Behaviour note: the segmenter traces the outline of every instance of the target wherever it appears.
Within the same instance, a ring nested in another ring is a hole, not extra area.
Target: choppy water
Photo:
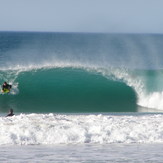
[[[121,163],[147,163],[151,162],[152,163],[156,162],[158,163],[162,163],[163,160],[162,155],[163,145],[161,144],[111,144],[107,145],[68,145],[42,146],[2,146],[2,148],[0,148],[0,152],[1,156],[0,161],[6,163],[11,162],[13,163],[22,162],[26,163],[31,162],[54,162],[58,163],[62,162],[65,163],[69,162],[76,163],[114,163],[112,162]]]

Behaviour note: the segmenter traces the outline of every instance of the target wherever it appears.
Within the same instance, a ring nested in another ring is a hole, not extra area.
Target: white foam
[[[11,117],[0,117],[0,129],[1,127],[0,136],[0,145],[15,144],[21,145],[38,144],[83,144],[88,143],[92,144],[121,143],[163,143],[163,134],[162,130],[163,126],[163,115],[160,114],[156,115],[140,115],[130,116],[120,115],[122,116],[114,115],[65,115],[43,114],[30,114],[26,115],[21,113],[20,115]]]
[[[143,97],[139,100],[139,104],[142,106],[149,108],[157,109],[158,110],[162,111],[163,109],[163,99],[162,101],[163,97],[163,92],[154,92],[147,95],[143,95],[145,96]]]
[[[97,69],[97,71],[101,73],[104,76],[110,78],[110,77],[114,80],[118,80],[125,83],[127,85],[131,87],[132,87],[135,92],[137,96],[137,104],[143,107],[151,109],[154,109],[158,111],[162,111],[163,109],[163,93],[162,91],[158,92],[155,92],[147,93],[145,81],[145,79],[144,79],[138,75],[133,74],[132,72],[127,69],[123,68],[109,68],[107,69]]]

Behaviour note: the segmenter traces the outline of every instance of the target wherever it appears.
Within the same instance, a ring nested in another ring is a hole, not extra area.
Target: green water
[[[0,99],[0,107],[4,112],[7,108],[12,107],[15,111],[22,112],[123,112],[130,111],[128,112],[136,111],[136,96],[134,91],[128,86],[121,82],[110,80],[102,76],[101,74],[80,69],[66,68],[55,68],[51,69],[42,69],[35,71],[34,70],[20,73],[15,81],[19,83],[18,85],[19,93],[12,95],[2,95]]]

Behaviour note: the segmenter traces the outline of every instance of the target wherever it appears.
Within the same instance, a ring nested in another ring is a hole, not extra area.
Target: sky
[[[0,31],[38,31],[61,32],[83,32],[118,33],[163,33],[163,0],[0,0]]]

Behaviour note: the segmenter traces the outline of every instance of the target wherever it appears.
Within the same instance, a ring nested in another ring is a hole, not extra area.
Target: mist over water
[[[63,110],[63,113],[68,108],[72,111],[97,111],[103,108],[103,111],[137,111],[137,105],[144,107],[162,110],[163,105],[160,101],[162,97],[163,86],[161,85],[162,77],[162,59],[163,47],[162,49],[163,35],[125,34],[91,34],[69,33],[36,33],[4,32],[0,34],[0,82],[7,81],[13,84],[13,88],[9,96],[4,95],[0,102],[1,108],[12,107],[19,111],[24,109],[30,111],[46,111],[47,107],[50,111]],[[86,91],[80,94],[81,89],[85,90],[90,88],[88,92]],[[48,84],[48,90],[44,90],[45,84]],[[92,83],[94,83],[94,87],[91,88]],[[7,101],[8,97],[10,98],[10,102]],[[66,106],[60,105],[66,103]],[[66,87],[62,87],[65,83]],[[61,88],[65,88],[63,92]],[[87,80],[84,81],[82,77]],[[66,94],[67,92],[67,96],[62,96]],[[117,97],[116,99],[110,97]],[[116,103],[120,104],[115,106]],[[60,88],[58,85],[60,82]],[[32,105],[26,105],[27,103]]]
[[[120,34],[90,34],[68,33],[23,33],[17,32],[11,33],[7,33],[3,32],[5,33],[1,33],[0,39],[1,51],[1,68],[9,68],[34,67],[52,66],[59,65],[63,64],[63,66],[68,65],[73,66],[73,64],[77,66],[79,65],[87,67],[91,66],[102,67],[110,67],[108,66],[119,67],[134,68],[139,69],[144,68],[148,69],[149,68],[156,69],[162,67],[161,57],[162,51],[162,35]]]

